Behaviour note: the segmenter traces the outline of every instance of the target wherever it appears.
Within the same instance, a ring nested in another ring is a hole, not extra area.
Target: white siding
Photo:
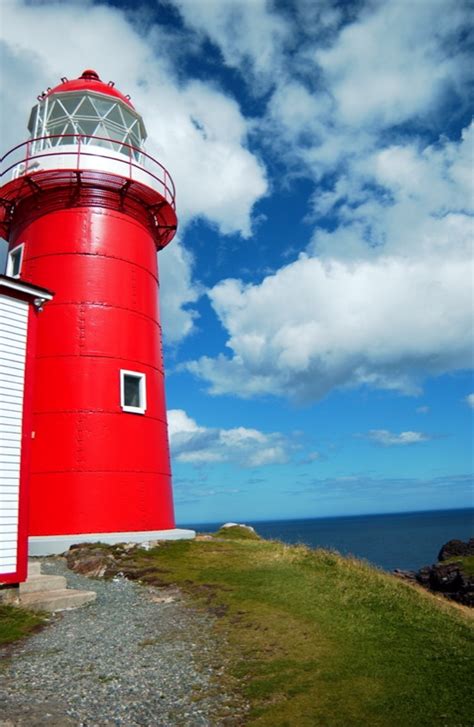
[[[6,574],[15,572],[17,568],[18,513],[22,423],[24,380],[28,311],[28,303],[0,294],[0,572]]]

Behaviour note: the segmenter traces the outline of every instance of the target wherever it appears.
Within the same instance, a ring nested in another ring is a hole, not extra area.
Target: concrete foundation
[[[82,543],[95,543],[99,542],[111,545],[119,543],[140,543],[158,540],[175,540],[194,539],[196,534],[194,530],[176,528],[167,530],[108,533],[96,533],[49,536],[29,536],[29,556],[36,556],[55,555],[63,553],[69,549],[71,545]]]

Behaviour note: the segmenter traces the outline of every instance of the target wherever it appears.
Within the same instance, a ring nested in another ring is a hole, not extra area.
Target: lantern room
[[[147,133],[142,119],[131,104],[129,98],[116,91],[112,82],[106,83],[102,82],[95,71],[88,70],[78,79],[69,82],[65,77],[61,84],[38,97],[38,104],[33,107],[28,124],[28,129],[33,140],[32,151],[38,152],[48,148],[77,143],[79,136],[83,144],[103,147],[128,155],[132,154],[138,161]]]
[[[15,210],[25,197],[31,198],[31,192],[48,193],[48,204],[63,206],[66,194],[74,205],[78,205],[86,193],[89,203],[93,200],[90,191],[95,188],[93,204],[111,209],[125,210],[146,223],[152,232],[157,249],[161,249],[173,239],[177,225],[174,184],[165,167],[145,151],[144,144],[147,134],[142,117],[134,108],[129,97],[116,89],[113,82],[103,82],[94,70],[85,70],[79,78],[71,80],[63,78],[59,85],[48,89],[37,97],[38,102],[32,109],[28,124],[30,139],[11,150],[4,156],[0,176],[5,182],[0,200],[0,234],[7,238]],[[53,187],[57,190],[56,199],[49,193]],[[47,200],[41,199],[42,208]]]

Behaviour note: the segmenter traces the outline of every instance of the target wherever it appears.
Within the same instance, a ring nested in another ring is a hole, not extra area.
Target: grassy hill
[[[216,677],[216,687],[237,691],[251,704],[246,726],[258,727],[471,727],[474,704],[471,690],[474,634],[472,612],[376,569],[363,562],[326,551],[260,540],[247,531],[229,529],[197,540],[163,543],[151,550],[94,545],[70,552],[71,556],[84,551],[84,563],[104,562],[110,576],[120,571],[131,578],[160,586],[176,584],[190,596],[196,606],[216,615],[216,649],[225,649],[226,670]],[[5,607],[0,610],[0,639],[8,633],[6,641],[36,625],[26,613]]]
[[[252,705],[248,725],[263,727],[373,727],[471,726],[474,707],[470,684],[472,678],[474,631],[470,613],[357,560],[343,557],[330,552],[243,537],[232,539],[227,531],[224,538],[167,543],[148,551],[137,549],[123,558],[119,569],[148,583],[180,585],[199,604],[218,616],[217,627],[228,643],[229,673]]]

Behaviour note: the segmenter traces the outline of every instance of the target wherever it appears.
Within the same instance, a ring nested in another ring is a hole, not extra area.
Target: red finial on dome
[[[81,78],[89,80],[95,80],[100,81],[99,75],[98,74],[95,70],[91,69],[87,69],[85,70],[84,70],[81,76]]]

